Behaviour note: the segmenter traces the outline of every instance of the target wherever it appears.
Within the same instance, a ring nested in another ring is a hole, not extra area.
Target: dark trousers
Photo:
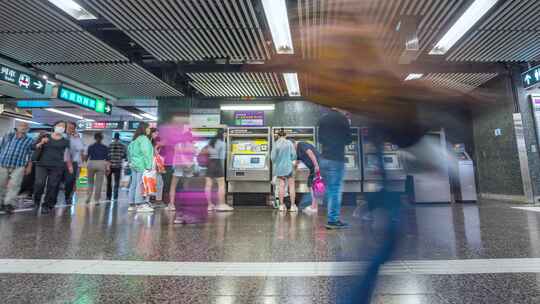
[[[66,204],[72,204],[72,198],[73,194],[76,189],[76,184],[79,173],[79,169],[77,161],[72,163],[73,167],[73,171],[72,175],[65,166],[64,171],[63,179],[65,186],[65,198]]]
[[[122,168],[111,168],[109,174],[107,174],[107,188],[106,192],[107,200],[116,199],[114,200],[118,199],[119,186],[121,175]],[[113,174],[114,176],[114,188],[113,185]]]
[[[37,165],[36,168],[36,172],[34,188],[34,202],[36,206],[40,206],[41,198],[45,190],[45,186],[47,186],[45,199],[43,206],[45,207],[52,208],[55,206],[58,192],[58,185],[62,179],[65,167],[64,166],[52,167],[41,166]]]
[[[165,204],[169,204],[170,201],[169,196],[171,182],[174,170],[173,166],[165,166],[165,173],[162,174],[163,184],[163,194],[162,199]]]

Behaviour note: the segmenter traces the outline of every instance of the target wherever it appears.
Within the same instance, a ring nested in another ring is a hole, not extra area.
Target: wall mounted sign
[[[535,129],[537,137],[538,143],[540,143],[540,95],[534,96],[536,95],[531,95],[530,97],[535,126]]]
[[[18,100],[17,103],[17,107],[20,108],[40,108],[51,107],[51,105],[50,101],[46,100]]]
[[[124,128],[124,121],[102,121],[94,122],[86,121],[82,120],[84,121],[79,121],[77,124],[78,128],[82,130],[123,130]]]
[[[112,109],[112,105],[106,102],[106,100],[101,98],[92,97],[81,92],[61,86],[58,92],[58,99],[80,106],[84,108],[92,110],[98,113],[104,114],[111,115]]]
[[[238,111],[234,112],[234,124],[237,126],[264,126],[264,111]]]
[[[523,73],[522,74],[522,79],[523,85],[525,88],[529,88],[539,83],[540,83],[540,66],[537,66]]]
[[[220,109],[193,108],[194,109],[190,109],[190,125],[195,127],[200,126],[216,126],[220,124],[221,118],[221,113]]]
[[[41,94],[45,94],[46,81],[40,79],[27,73],[20,71],[4,65],[0,65],[0,80],[13,84],[23,89],[29,90]]]
[[[128,121],[128,130],[136,130],[141,122],[142,121]],[[149,126],[152,128],[156,128],[157,126],[157,122],[149,122]]]

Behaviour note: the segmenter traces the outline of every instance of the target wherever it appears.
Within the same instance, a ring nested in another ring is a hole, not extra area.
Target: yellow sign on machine
[[[253,154],[266,153],[268,150],[268,139],[256,139],[254,140],[237,141],[232,143],[231,148],[233,154]]]

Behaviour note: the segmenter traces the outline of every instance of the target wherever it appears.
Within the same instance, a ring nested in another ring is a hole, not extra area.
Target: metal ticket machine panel
[[[475,179],[474,166],[473,161],[466,151],[464,145],[460,144],[456,144],[453,148],[454,158],[452,170],[452,186],[455,200],[460,202],[473,201],[477,201],[477,195]]]
[[[404,164],[398,147],[391,143],[387,142],[383,144],[381,157],[379,152],[368,128],[362,128],[361,132],[362,138],[363,164],[364,162],[363,179],[363,192],[376,192],[381,190],[383,185],[383,173],[386,179],[386,191],[401,192],[406,192],[406,182],[407,176],[404,168]]]
[[[273,127],[272,132],[273,136],[272,139],[272,143],[274,142],[280,129],[284,129],[285,133],[287,134],[287,138],[292,139],[298,142],[303,142],[308,143],[316,147],[315,131],[315,127]],[[295,178],[296,180],[296,193],[308,193],[311,191],[307,185],[307,179],[309,175],[309,170],[304,164],[300,162],[297,169]]]
[[[270,193],[271,189],[270,146],[270,128],[266,127],[233,127],[228,128],[227,155],[227,171],[228,193]]]

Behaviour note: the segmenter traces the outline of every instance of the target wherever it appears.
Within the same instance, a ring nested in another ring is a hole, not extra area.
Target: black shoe
[[[349,224],[342,222],[338,220],[339,221],[333,222],[328,222],[325,227],[332,230],[335,229],[342,229],[349,228]]]
[[[4,204],[4,210],[6,213],[7,214],[12,214],[14,212],[15,208],[14,206],[10,204],[6,204],[5,206]]]

